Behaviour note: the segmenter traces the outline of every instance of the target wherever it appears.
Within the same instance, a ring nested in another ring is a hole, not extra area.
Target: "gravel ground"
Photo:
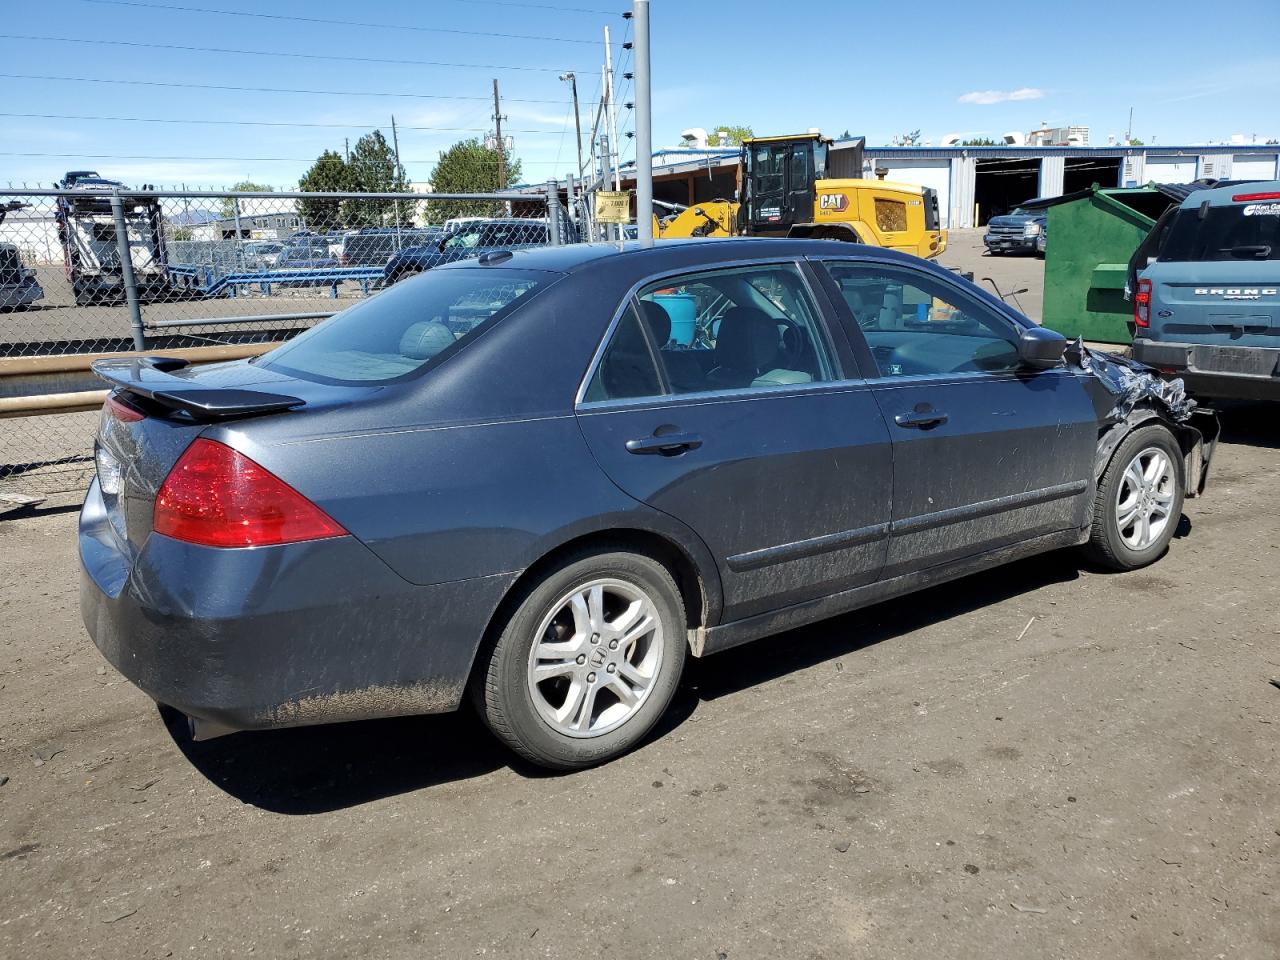
[[[1280,677],[1280,527],[1272,487],[1280,439],[1270,407],[1231,410],[1207,497],[1191,501],[1171,552],[1153,567],[1121,576],[1091,572],[1071,552],[1044,556],[692,663],[670,718],[642,750],[600,769],[557,777],[511,762],[469,713],[247,735],[194,745],[99,657],[79,623],[74,510],[54,508],[0,522],[0,851],[0,956],[29,958],[212,957],[388,957],[975,958],[1274,958],[1280,955],[1280,691],[1268,681]]]

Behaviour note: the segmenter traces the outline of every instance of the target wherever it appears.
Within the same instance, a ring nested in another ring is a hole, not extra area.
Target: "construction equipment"
[[[743,143],[738,173],[739,201],[716,200],[687,207],[665,204],[675,212],[655,221],[655,235],[663,238],[747,235],[838,239],[897,249],[930,259],[944,252],[948,236],[940,227],[936,190],[919,185],[878,180],[827,177],[827,155],[833,141],[814,132],[798,135],[748,139]],[[858,145],[852,166],[861,170],[862,150]]]

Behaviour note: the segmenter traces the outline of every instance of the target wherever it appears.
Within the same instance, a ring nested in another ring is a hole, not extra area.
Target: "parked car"
[[[367,228],[344,235],[339,261],[342,266],[371,266],[384,267],[393,256],[406,249],[426,246],[439,241],[445,232],[440,228]]]
[[[0,243],[0,311],[24,309],[32,303],[43,298],[44,292],[33,269],[27,268],[20,257],[20,253],[16,245],[8,243]]]
[[[338,260],[331,255],[328,242],[323,238],[299,238],[288,241],[278,255],[274,267],[276,271],[290,271],[310,269],[329,268],[338,266]]]
[[[197,738],[250,729],[454,710],[468,694],[500,739],[532,762],[565,769],[603,762],[640,743],[670,703],[687,656],[702,656],[1020,557],[1079,544],[1110,569],[1140,568],[1162,556],[1178,523],[1184,498],[1202,491],[1218,423],[1140,365],[1073,346],[952,273],[908,255],[839,241],[729,239],[648,246],[572,245],[486,257],[436,268],[363,301],[257,359],[197,367],[166,358],[99,360],[94,369],[112,384],[96,444],[97,472],[81,513],[82,614],[105,658],[152,697],[191,716]]]
[[[1191,193],[1170,219],[1161,221],[1153,231],[1154,248],[1145,243],[1136,255],[1151,261],[1139,269],[1134,302],[1134,357],[1184,381],[1193,394],[1207,398],[1280,400],[1280,207],[1280,181],[1240,183]]]
[[[253,270],[269,270],[275,267],[285,247],[284,243],[276,241],[251,241],[243,245],[244,260],[246,269]]]
[[[545,221],[513,218],[466,221],[452,231],[446,231],[437,241],[403,250],[388,261],[384,269],[383,284],[389,285],[439,265],[465,259],[478,258],[484,254],[503,250],[508,251],[525,247],[546,245],[549,241],[549,230]]]
[[[989,255],[1000,255],[1013,252],[1043,255],[1045,249],[1047,221],[1047,210],[1019,206],[1007,215],[992,217],[989,221],[983,239]]]

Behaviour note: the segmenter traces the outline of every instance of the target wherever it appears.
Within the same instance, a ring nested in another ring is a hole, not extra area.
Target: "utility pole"
[[[395,169],[393,173],[393,186],[397,188],[395,192],[399,192],[402,166],[401,164],[396,123],[394,115],[391,115],[391,124],[393,135],[393,147],[395,159]],[[399,199],[392,202],[398,239],[401,222],[399,207]],[[397,247],[400,245],[397,240]]]
[[[344,155],[345,161],[349,163],[350,159],[349,137],[344,137]]]
[[[653,242],[652,126],[649,0],[633,0],[634,26],[634,43],[633,52],[635,95],[636,177],[637,216],[638,238],[643,245]]]
[[[1129,146],[1131,140],[1133,112],[1133,108],[1131,105],[1129,113],[1129,118],[1125,136],[1125,144]]]
[[[604,28],[605,50],[605,69],[606,77],[607,109],[610,148],[613,152],[619,150],[618,142],[616,112],[614,98],[614,88],[610,33],[607,24]],[[620,178],[618,174],[618,165],[611,156],[609,160],[609,166],[613,169],[614,191],[620,190]]]
[[[500,109],[499,86],[498,80],[494,77],[493,84],[495,132],[497,152],[498,190],[505,190],[505,145],[503,141],[501,124],[502,118]]]
[[[584,169],[578,94],[576,84],[576,74],[571,72],[560,75],[559,80],[571,82],[572,99],[574,111],[578,165],[577,175],[581,177]]]

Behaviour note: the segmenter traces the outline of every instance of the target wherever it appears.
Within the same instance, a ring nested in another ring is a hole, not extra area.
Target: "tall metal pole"
[[[568,80],[571,84],[571,89],[575,122],[578,168],[575,176],[582,176],[584,168],[584,163],[582,145],[580,113],[578,93],[576,83],[576,73],[568,72],[559,76],[560,81]]]
[[[637,222],[639,240],[644,245],[650,244],[653,239],[652,129],[650,43],[649,0],[634,0],[634,46],[633,50],[635,95],[636,170]]]
[[[549,243],[553,246],[558,246],[562,244],[559,193],[559,186],[556,180],[552,179],[547,182],[546,189],[546,197]]]
[[[619,149],[618,142],[616,112],[614,98],[614,88],[610,33],[607,24],[604,28],[605,50],[605,71],[607,98],[606,100],[609,129],[609,141],[611,145],[611,150],[615,151]],[[609,164],[614,173],[614,190],[620,190],[620,179],[618,175],[618,165],[610,155]]]
[[[113,188],[110,200],[116,231],[117,249],[130,319],[134,349],[141,352],[146,349],[145,337],[133,263],[128,228],[123,209],[123,202],[117,188]]]
[[[602,133],[600,140],[600,147],[599,154],[601,162],[601,183],[603,187],[608,187],[608,182],[611,176],[611,149],[608,133]],[[605,239],[615,239],[617,232],[614,224],[605,224]]]
[[[391,124],[393,135],[393,145],[396,167],[394,174],[394,188],[398,193],[402,188],[399,182],[400,174],[402,168],[398,143],[398,136],[395,117],[391,114]],[[399,199],[393,201],[396,234],[396,249],[400,249],[400,227],[401,221],[399,207]]]
[[[501,124],[502,118],[500,109],[499,86],[498,80],[494,77],[493,85],[495,132],[498,157],[497,161],[498,177],[497,189],[500,191],[505,189],[505,147],[502,136]]]

